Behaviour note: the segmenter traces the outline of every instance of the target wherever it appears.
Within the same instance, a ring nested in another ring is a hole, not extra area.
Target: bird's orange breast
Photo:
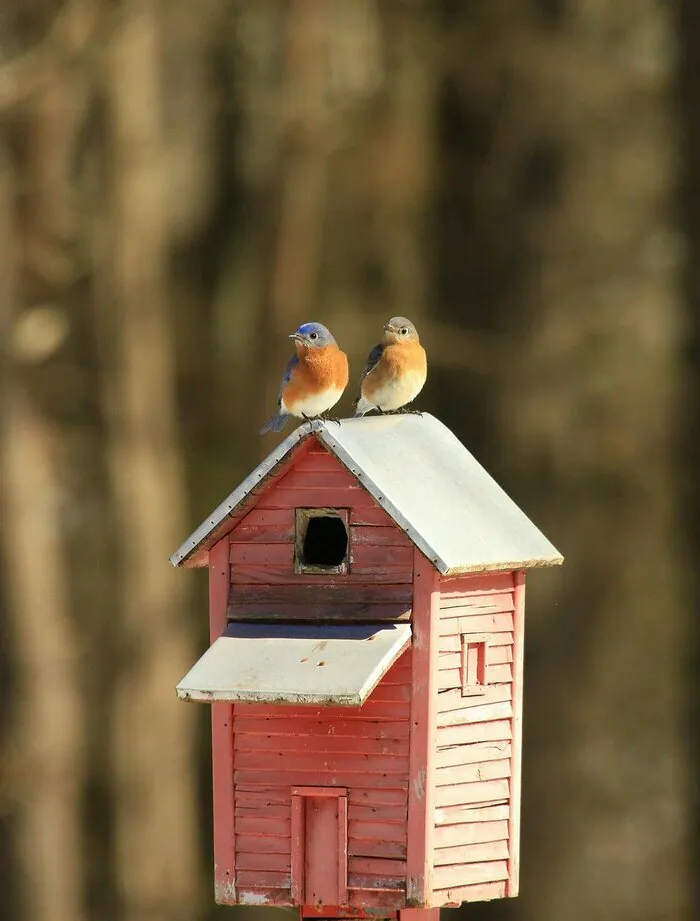
[[[299,362],[295,367],[285,393],[285,401],[288,405],[303,400],[312,395],[322,392],[334,390],[344,390],[347,385],[349,377],[349,369],[347,355],[334,344],[320,348],[297,347]]]

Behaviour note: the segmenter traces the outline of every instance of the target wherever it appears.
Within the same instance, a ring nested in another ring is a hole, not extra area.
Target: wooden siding
[[[322,618],[408,620],[412,600],[413,546],[410,540],[336,458],[317,444],[303,454],[290,470],[262,495],[255,506],[230,534],[231,584],[228,615],[230,619],[276,617],[305,619]],[[349,537],[350,571],[345,574],[327,573],[296,573],[294,564],[295,508],[349,508]]]
[[[434,775],[435,817],[431,906],[445,906],[503,897],[508,893],[510,842],[513,827],[511,778],[514,764],[514,700],[518,699],[513,686],[513,674],[518,674],[514,656],[514,581],[512,573],[493,573],[441,580],[437,697],[437,744]],[[481,693],[462,695],[461,651],[463,634],[486,637],[485,685]]]
[[[392,909],[402,907],[405,899],[410,698],[411,694],[411,653],[410,649],[396,662],[362,708],[321,708],[242,704],[235,708],[233,727],[234,751],[233,758],[236,888],[240,904],[292,905],[291,876],[292,787],[338,787],[347,788],[347,893],[349,905]]]

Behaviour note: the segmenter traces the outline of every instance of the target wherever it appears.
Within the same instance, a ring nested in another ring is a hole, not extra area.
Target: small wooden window
[[[486,662],[489,636],[465,633],[461,633],[461,665],[460,669],[462,693],[463,696],[471,696],[484,693],[488,683]]]
[[[349,571],[348,509],[316,508],[297,508],[296,512],[295,527],[295,572],[300,573],[334,573],[343,574]]]

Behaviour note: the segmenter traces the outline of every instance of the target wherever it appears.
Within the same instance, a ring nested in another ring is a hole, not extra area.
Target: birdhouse
[[[447,428],[427,413],[305,423],[283,441],[216,509],[170,559],[174,566],[209,568],[211,645],[176,688],[179,699],[212,703],[216,900],[227,905],[301,906],[302,917],[405,917],[444,906],[518,895],[525,569],[560,564],[563,558]]]

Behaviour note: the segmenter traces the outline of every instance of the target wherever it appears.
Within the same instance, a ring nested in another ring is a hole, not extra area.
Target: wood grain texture
[[[443,889],[455,886],[463,886],[474,883],[488,882],[504,880],[508,879],[508,865],[506,860],[496,860],[478,863],[471,863],[437,867],[434,872],[435,889]]]
[[[488,803],[473,805],[461,805],[435,808],[436,827],[447,827],[459,824],[466,824],[488,822],[499,820],[508,820],[510,810],[507,800],[499,803]]]
[[[231,703],[217,703],[212,705],[212,763],[215,884],[217,892],[225,892],[235,899],[235,831],[233,779],[232,775],[233,743],[232,733],[233,707]],[[214,642],[225,631],[230,577],[229,568],[229,539],[225,537],[210,549],[208,566],[209,576],[210,641]]]
[[[438,574],[428,559],[416,549],[414,561],[413,614],[413,698],[411,718],[410,753],[410,774],[411,780],[408,803],[408,825],[410,830],[407,857],[407,904],[411,907],[428,907],[431,889],[433,815],[434,803],[434,783],[433,778],[437,722],[437,677],[440,587]]]
[[[464,823],[436,827],[434,839],[436,853],[442,848],[450,849],[458,845],[468,845],[491,841],[506,841],[508,837],[508,821],[504,820],[488,821]]]
[[[506,881],[501,881],[453,887],[436,891],[435,903],[447,907],[458,907],[465,902],[486,901],[504,897],[506,893]]]

